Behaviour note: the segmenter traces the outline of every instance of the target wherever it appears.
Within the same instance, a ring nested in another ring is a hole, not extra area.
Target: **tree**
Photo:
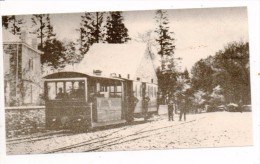
[[[82,56],[89,50],[90,46],[94,43],[98,43],[104,40],[104,34],[102,33],[104,29],[103,24],[103,17],[104,13],[102,12],[96,12],[90,13],[86,12],[82,17],[81,15],[82,21],[81,19],[80,28],[76,30],[79,31],[80,35],[78,42],[79,42],[80,47],[79,51],[80,50]]]
[[[176,91],[175,89],[177,85],[178,74],[175,68],[174,53],[175,46],[174,45],[174,39],[172,36],[173,32],[169,32],[169,21],[167,17],[167,11],[157,10],[155,14],[155,19],[157,27],[155,30],[156,36],[157,34],[156,41],[159,46],[158,54],[160,55],[161,59],[161,70],[157,72],[158,78],[158,84],[164,98],[165,98],[167,94],[168,96],[172,97]]]
[[[175,47],[174,44],[174,39],[172,36],[173,32],[170,32],[169,29],[169,25],[168,27],[169,21],[167,17],[167,13],[166,11],[158,10],[157,9],[155,18],[157,26],[157,27],[155,30],[156,35],[157,33],[157,37],[156,41],[158,42],[160,48],[159,49],[158,53],[161,57],[161,58],[163,62],[163,57],[166,56],[173,57]],[[162,70],[164,66],[162,61],[162,68]]]
[[[223,88],[224,95],[227,102],[231,102],[238,103],[240,100],[244,103],[251,103],[250,100],[250,83],[249,50],[249,46],[248,42],[244,43],[245,42],[235,42],[227,44],[227,46],[223,48],[225,49],[216,53],[214,65],[217,71],[215,79],[216,86],[218,83],[222,89]]]
[[[36,27],[35,33],[36,33],[38,38],[40,39],[40,43],[39,48],[41,51],[44,47],[44,45],[43,45],[45,40],[47,36],[46,30],[47,26],[46,24],[49,23],[45,21],[51,21],[49,20],[47,20],[47,16],[48,18],[49,19],[49,14],[34,14],[31,19],[34,27]]]
[[[65,46],[65,51],[66,63],[72,65],[73,68],[74,64],[79,62],[80,60],[81,62],[82,56],[76,52],[76,44],[74,42],[70,41],[69,40],[66,44],[65,42],[64,48]]]
[[[192,68],[191,72],[192,76],[191,83],[192,81],[192,88],[195,90],[202,90],[202,91],[210,93],[212,91],[213,85],[213,75],[214,71],[212,67],[212,62],[211,64],[210,60],[201,59],[196,63],[195,64]]]
[[[118,11],[113,11],[115,12],[110,12],[110,16],[107,17],[106,32],[106,38],[105,40],[109,43],[124,43],[130,40],[128,33],[128,29],[125,26],[123,22],[124,18],[123,20],[122,12]]]
[[[245,104],[251,103],[250,94],[250,84],[249,61],[249,46],[248,42],[235,42],[227,44],[224,49],[217,52],[214,56],[210,56],[206,59],[202,59],[195,64],[191,71],[192,75],[191,81],[193,93],[197,91],[197,90],[201,90],[206,93],[206,99],[212,103],[212,105],[218,105],[221,103],[237,103],[241,102]]]
[[[45,53],[41,55],[41,63],[44,64],[46,63],[49,66],[55,69],[59,68],[64,67],[65,62],[66,58],[65,53],[65,48],[63,43],[55,37],[56,35],[53,30],[53,27],[51,23],[51,19],[49,14],[34,14],[31,19],[34,27],[35,27],[35,32],[40,40],[39,49],[43,51]]]
[[[43,63],[47,63],[48,65],[49,66],[54,68],[55,69],[61,68],[65,66],[66,59],[65,52],[65,48],[62,42],[54,38],[54,39],[46,41],[45,44],[45,46],[43,48],[44,55],[42,55],[41,62]]]
[[[24,24],[24,20],[22,19],[17,18],[17,16],[13,15],[11,16],[5,16],[1,17],[3,18],[2,22],[2,26],[7,29],[10,29],[10,32],[14,35],[21,35],[21,32],[22,24]]]
[[[8,20],[9,22],[9,17],[7,16],[2,16],[2,28],[3,26],[6,30],[8,27],[9,23]]]
[[[183,73],[185,79],[189,80],[190,78],[189,73],[187,69],[188,68],[186,68]]]

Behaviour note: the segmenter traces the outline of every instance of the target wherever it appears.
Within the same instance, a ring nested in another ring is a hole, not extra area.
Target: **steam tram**
[[[129,119],[130,115],[134,115],[136,117],[144,117],[144,96],[148,95],[150,99],[148,106],[148,110],[146,114],[150,115],[157,112],[157,85],[153,83],[141,82],[139,78],[135,81],[118,77],[105,77],[94,75],[90,75],[77,72],[61,72],[44,76],[44,88],[46,111],[46,126],[49,128],[66,128],[73,127],[90,128],[115,124],[126,123]],[[128,98],[132,93],[138,100],[133,112],[129,112],[131,107]]]

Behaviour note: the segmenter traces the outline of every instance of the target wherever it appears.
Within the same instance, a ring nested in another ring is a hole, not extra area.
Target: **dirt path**
[[[9,140],[7,143],[7,150],[8,154],[26,154],[49,153],[74,152],[105,151],[135,150],[154,149],[190,148],[207,147],[245,146],[252,145],[252,117],[251,113],[239,113],[219,112],[215,113],[207,113],[187,116],[187,121],[179,122],[176,115],[175,117],[175,121],[169,122],[166,115],[153,118],[147,122],[141,122],[136,124],[123,126],[115,128],[92,132],[75,134],[67,133],[60,133],[35,137],[27,137]]]

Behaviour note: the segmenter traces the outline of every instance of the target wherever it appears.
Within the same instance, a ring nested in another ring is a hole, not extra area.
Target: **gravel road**
[[[253,144],[252,127],[252,112],[241,113],[215,112],[216,113],[188,114],[186,122],[177,120],[178,115],[175,115],[175,121],[169,122],[166,115],[156,116],[145,122],[137,119],[133,124],[108,128],[82,133],[84,132],[78,133],[66,131],[51,131],[39,134],[34,134],[29,136],[25,136],[17,138],[7,139],[7,154],[11,155],[14,154],[44,154],[48,153],[77,152],[106,151],[138,150],[157,149],[191,148],[213,147],[248,146]]]

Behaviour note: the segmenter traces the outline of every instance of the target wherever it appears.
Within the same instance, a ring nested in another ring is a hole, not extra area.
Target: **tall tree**
[[[175,67],[174,54],[174,50],[175,48],[174,43],[173,32],[170,31],[168,18],[167,11],[157,10],[155,14],[156,28],[154,32],[157,35],[155,39],[159,47],[158,54],[160,55],[161,59],[161,70],[159,71],[158,78],[158,84],[164,98],[168,96],[172,97],[173,96],[175,91],[176,91],[178,74]]]
[[[194,90],[202,90],[202,91],[210,93],[212,91],[213,85],[213,74],[215,73],[213,68],[212,67],[212,62],[209,62],[212,60],[201,59],[194,65],[191,71],[192,77],[191,82],[192,80],[192,86]]]
[[[49,14],[35,14],[37,15],[33,15],[31,19],[34,27],[35,27],[35,32],[40,40],[39,49],[43,51],[45,53],[41,55],[41,62],[42,64],[46,63],[49,66],[55,69],[57,69],[64,66],[66,58],[65,53],[65,49],[64,45],[61,41],[56,38],[56,34],[54,33],[52,24],[51,23],[51,19]]]
[[[40,43],[39,48],[41,50],[43,49],[44,45],[43,45],[46,38],[47,37],[46,30],[47,26],[46,28],[47,21],[46,21],[49,16],[48,14],[34,14],[31,19],[34,27],[36,27],[35,33],[36,33],[38,38],[40,39]]]
[[[6,28],[6,29],[10,29],[10,32],[14,35],[21,35],[21,30],[23,23],[24,25],[24,20],[22,19],[17,18],[17,16],[13,15],[11,16],[5,16],[1,17],[3,18],[2,22],[2,26]]]
[[[164,67],[163,62],[163,57],[166,56],[173,57],[175,47],[174,43],[173,32],[170,32],[169,29],[169,22],[168,18],[167,11],[157,10],[156,13],[155,18],[157,26],[156,30],[155,28],[155,33],[157,34],[157,38],[156,40],[158,43],[160,48],[159,49],[158,53],[161,57],[162,61],[162,68]]]
[[[80,51],[82,56],[88,51],[90,46],[94,43],[98,43],[104,40],[104,38],[103,40],[104,35],[102,32],[104,28],[103,27],[103,17],[104,13],[100,12],[95,12],[91,13],[87,12],[82,16],[81,15],[82,21],[81,19],[80,28],[76,30],[79,31],[80,35],[80,37],[78,41],[80,45]]]
[[[115,12],[110,12],[110,14],[107,18],[106,31],[106,38],[105,40],[109,43],[124,43],[130,40],[128,33],[128,29],[125,26],[123,22],[124,20],[122,14],[122,12],[118,11],[113,11]]]
[[[215,85],[219,84],[222,89],[223,87],[224,96],[225,94],[225,99],[229,102],[234,102],[239,103],[237,102],[242,101],[244,103],[250,103],[250,83],[249,50],[249,46],[248,42],[244,43],[245,42],[232,42],[234,43],[229,43],[223,50],[216,53],[214,65],[217,71],[214,82],[216,83]]]

